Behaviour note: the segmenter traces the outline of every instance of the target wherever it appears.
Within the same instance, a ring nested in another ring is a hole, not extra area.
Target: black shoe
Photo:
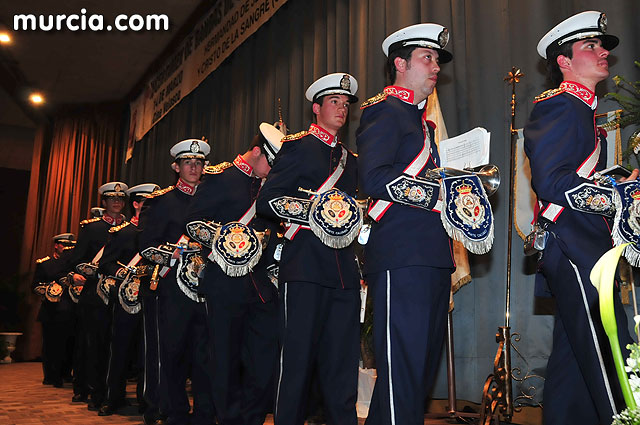
[[[62,388],[63,386],[63,382],[61,381],[56,381],[58,382],[54,382],[53,385],[56,388]]]
[[[142,416],[143,416],[143,423],[146,425],[152,425],[156,424],[156,422],[159,416],[159,413],[157,409],[153,408],[148,408],[150,409],[145,410]]]
[[[102,402],[98,402],[92,399],[88,401],[88,410],[91,411],[97,411],[100,409],[101,403]]]
[[[43,385],[51,385],[54,383],[50,380],[45,378],[42,382]]]
[[[83,394],[74,394],[72,398],[72,402],[86,402],[87,400],[87,395]]]
[[[118,409],[118,407],[114,405],[110,404],[107,403],[102,406],[98,412],[99,417],[100,416],[109,416],[115,413]]]

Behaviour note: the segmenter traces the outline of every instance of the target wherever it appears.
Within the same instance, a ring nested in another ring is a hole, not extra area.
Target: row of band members
[[[434,383],[444,336],[453,260],[451,243],[434,208],[438,185],[432,200],[418,202],[391,189],[395,181],[419,185],[422,170],[441,166],[432,123],[424,119],[424,105],[435,87],[440,66],[453,59],[446,49],[448,30],[437,24],[418,24],[394,32],[382,44],[391,85],[362,104],[362,117],[356,135],[358,158],[337,139],[357,92],[357,79],[344,72],[318,78],[306,91],[315,119],[308,130],[286,136],[283,123],[263,124],[247,150],[232,161],[205,167],[209,144],[192,138],[178,143],[170,150],[178,182],[164,190],[147,183],[130,188],[118,181],[99,187],[104,215],[83,222],[75,249],[63,250],[68,234],[56,236],[54,259],[39,260],[34,286],[46,298],[41,311],[45,381],[59,386],[68,369],[63,356],[73,321],[73,300],[77,317],[73,367],[74,401],[89,401],[89,409],[108,416],[124,405],[127,368],[133,354],[137,357],[139,383],[137,395],[145,423],[262,424],[268,411],[273,411],[276,425],[302,424],[306,417],[309,388],[313,384],[322,395],[327,423],[356,425],[361,275],[351,240],[332,235],[318,237],[308,219],[309,197],[339,189],[326,199],[326,222],[335,224],[350,213],[344,202],[334,211],[330,202],[356,196],[356,187],[375,201],[369,211],[373,219],[364,254],[364,275],[373,300],[377,380],[366,424],[423,424],[424,404]],[[538,218],[554,230],[540,261],[540,281],[556,297],[558,306],[553,351],[548,365],[544,397],[545,424],[605,424],[624,405],[597,315],[597,291],[582,285],[598,257],[612,245],[606,219],[568,204],[564,194],[587,182],[590,173],[606,165],[605,148],[587,173],[579,169],[596,145],[605,143],[594,130],[595,85],[608,76],[607,57],[619,40],[606,32],[606,17],[598,11],[576,14],[557,25],[540,40],[538,52],[549,64],[550,77],[560,87],[540,96],[525,129],[525,145],[532,167],[532,183],[545,212],[553,204],[565,207],[562,215]],[[209,247],[190,241],[185,225],[196,221],[219,223],[197,228]],[[239,264],[235,258],[254,253],[259,239],[264,245],[258,264]],[[194,405],[191,409],[184,385],[190,376]],[[127,222],[121,213],[128,198],[133,216]],[[621,330],[622,347],[631,337]]]

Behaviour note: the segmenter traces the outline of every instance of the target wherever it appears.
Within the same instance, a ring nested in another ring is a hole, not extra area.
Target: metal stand
[[[515,175],[515,152],[516,148],[515,109],[516,101],[515,86],[524,75],[518,68],[513,68],[504,80],[512,85],[510,138],[511,142],[510,161],[510,178],[508,228],[507,267],[506,295],[505,304],[505,325],[498,328],[496,335],[496,340],[498,347],[494,361],[493,373],[489,375],[484,384],[482,400],[480,413],[458,412],[457,407],[455,376],[454,351],[452,312],[448,313],[446,345],[448,389],[448,403],[446,415],[440,414],[426,414],[430,418],[448,418],[465,420],[464,418],[478,418],[478,423],[482,425],[499,424],[501,415],[506,422],[510,422],[514,414],[512,379],[511,354],[510,303],[512,231],[514,219]]]

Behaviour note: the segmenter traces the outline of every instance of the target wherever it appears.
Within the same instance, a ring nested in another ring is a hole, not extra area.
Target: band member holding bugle
[[[242,423],[248,425],[263,425],[267,413],[272,406],[274,381],[277,368],[278,340],[277,288],[269,279],[267,267],[275,263],[274,255],[278,222],[256,216],[255,202],[263,182],[280,147],[284,134],[272,125],[263,122],[246,152],[236,156],[232,163],[225,162],[206,168],[204,181],[199,187],[187,214],[187,232],[209,249],[208,259],[199,290],[205,296],[208,314],[207,320],[212,358],[212,391],[218,422],[222,424]]]
[[[110,234],[109,229],[122,223],[126,217],[121,213],[125,206],[126,192],[128,186],[124,183],[115,181],[103,184],[98,190],[105,211],[102,216],[82,221],[77,243],[70,261],[70,268],[74,269],[70,284],[75,288],[82,288],[77,305],[79,326],[76,344],[74,367],[74,391],[73,402],[84,401],[89,397],[88,409],[98,411],[104,400],[106,389],[106,378],[110,316],[108,308],[99,296],[97,291],[98,277],[97,268]]]
[[[37,318],[42,326],[42,361],[44,377],[43,384],[62,388],[64,378],[71,370],[65,370],[65,362],[69,345],[69,340],[73,338],[73,329],[75,320],[74,306],[67,291],[68,283],[67,273],[68,273],[67,263],[64,257],[70,255],[75,243],[75,236],[71,233],[63,233],[53,237],[54,251],[52,255],[36,260],[36,266],[34,274],[33,289],[35,293],[42,296],[42,303]]]
[[[311,125],[309,130],[287,136],[259,195],[257,205],[258,213],[284,221],[286,242],[281,254],[279,277],[282,335],[274,422],[279,425],[303,425],[305,407],[312,371],[316,367],[323,396],[328,423],[357,425],[356,403],[359,348],[359,282],[352,243],[362,219],[353,200],[356,190],[356,158],[338,140],[338,132],[346,122],[350,104],[356,101],[357,80],[347,73],[334,73],[320,78],[309,87],[306,93],[317,122]],[[316,220],[312,231],[311,221],[313,215]]]
[[[540,39],[537,48],[539,55],[547,61],[548,75],[553,84],[560,86],[539,95],[524,131],[526,152],[530,161],[533,188],[538,198],[539,210],[537,221],[540,256],[536,287],[546,286],[556,301],[556,318],[553,336],[553,349],[548,361],[543,396],[545,424],[594,424],[611,423],[613,414],[619,412],[624,404],[606,336],[600,320],[598,292],[590,282],[590,272],[597,260],[612,247],[610,220],[613,216],[612,188],[592,180],[593,173],[606,167],[606,138],[595,127],[596,85],[609,76],[608,63],[609,51],[617,46],[619,38],[606,33],[606,15],[597,11],[586,11],[563,20]],[[621,349],[628,354],[627,344],[631,342],[625,314],[618,297],[614,297]],[[639,174],[635,169],[627,180],[634,180]]]
[[[144,265],[138,252],[139,216],[146,199],[143,195],[151,193],[159,188],[156,184],[146,183],[129,188],[126,192],[133,215],[130,220],[109,229],[111,238],[107,244],[99,265],[99,270],[110,301],[111,321],[111,334],[106,381],[107,387],[106,398],[98,413],[101,417],[111,415],[126,404],[126,391],[127,369],[130,363],[134,363],[138,379],[136,391],[139,412],[143,413],[146,404],[143,399],[143,369],[144,355],[141,306],[139,295],[140,280],[143,274],[150,274],[142,271],[148,269],[149,265]]]
[[[415,425],[424,423],[424,401],[434,383],[444,338],[450,289],[450,276],[454,269],[451,241],[442,224],[438,205],[439,187],[438,182],[427,182],[416,179],[427,169],[440,167],[439,153],[433,139],[435,124],[425,119],[426,100],[436,86],[440,65],[450,61],[452,56],[445,48],[449,38],[448,30],[439,24],[425,23],[407,27],[393,33],[383,41],[382,48],[387,58],[387,71],[391,84],[383,92],[364,102],[360,125],[356,133],[359,156],[358,160],[360,189],[375,200],[368,212],[374,220],[365,250],[365,276],[374,300],[374,343],[378,375],[366,424],[398,424]]]
[[[184,226],[186,214],[201,179],[205,159],[211,150],[209,144],[202,140],[187,139],[175,144],[169,151],[174,160],[171,166],[178,176],[176,184],[147,195],[146,207],[141,216],[140,224],[143,229],[139,240],[140,254],[155,265],[149,285],[143,285],[143,306],[147,349],[145,363],[145,398],[150,405],[143,417],[146,423],[153,423],[160,413],[167,416],[168,423],[181,423],[208,424],[213,416],[213,406],[210,393],[208,373],[208,342],[205,305],[198,293],[198,269],[205,262],[199,255],[199,246],[190,241],[186,235]],[[190,405],[186,390],[186,382],[189,370],[191,374],[194,404],[192,413],[189,419]]]

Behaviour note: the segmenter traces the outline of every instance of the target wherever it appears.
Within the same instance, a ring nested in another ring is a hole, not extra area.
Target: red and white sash
[[[431,140],[426,121],[426,110],[422,118],[422,124],[424,136],[424,144],[422,149],[409,165],[404,169],[403,173],[414,177],[422,171],[428,162],[431,154]],[[376,222],[379,221],[393,203],[389,201],[381,200],[376,200],[369,209],[368,213]],[[410,90],[394,86],[384,88],[384,92],[401,100],[407,103],[413,104],[413,92]]]
[[[595,148],[588,158],[579,166],[576,172],[581,178],[589,178],[597,165],[601,150],[601,145],[596,127],[594,115]],[[564,81],[560,86],[566,92],[580,99],[593,109],[597,106],[597,99],[591,91],[577,83]],[[546,219],[555,222],[565,208],[557,204],[549,203],[547,207],[539,214]],[[544,204],[538,199],[539,206],[542,210]]]
[[[344,172],[348,154],[346,148],[341,145],[341,156],[338,165],[334,171],[316,191],[318,193],[322,193],[332,188],[340,178]],[[310,229],[310,227],[292,223],[287,223],[285,226],[286,230],[284,235],[286,239],[292,240],[300,229]],[[312,194],[311,198],[313,198]]]

